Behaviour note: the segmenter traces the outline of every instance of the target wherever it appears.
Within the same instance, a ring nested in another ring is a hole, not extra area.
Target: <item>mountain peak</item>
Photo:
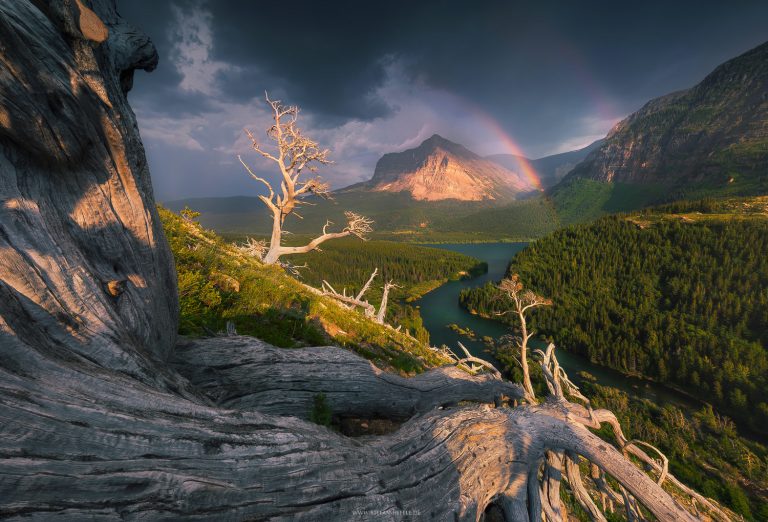
[[[459,145],[435,133],[431,136],[422,142],[421,146],[428,145],[440,145],[444,144],[449,145]]]
[[[527,192],[534,189],[529,182],[519,175],[491,161],[484,159],[460,144],[448,140],[437,134],[434,134],[417,147],[397,153],[385,154],[377,163],[373,178],[365,185],[366,189],[381,192],[408,192],[414,199],[432,201],[450,199],[470,201],[510,199],[520,192]]]
[[[460,155],[465,156],[480,157],[462,145],[447,139],[438,134],[433,134],[419,145],[417,149],[441,149]]]

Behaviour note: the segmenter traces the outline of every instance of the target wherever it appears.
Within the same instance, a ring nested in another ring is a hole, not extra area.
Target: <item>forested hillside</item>
[[[553,299],[555,305],[539,311],[532,319],[540,332],[555,339],[561,347],[584,354],[594,362],[681,386],[727,411],[729,415],[764,433],[768,431],[768,259],[768,220],[766,216],[766,197],[753,200],[670,205],[665,208],[629,216],[609,216],[589,225],[573,226],[556,232],[530,245],[514,258],[510,270],[519,274],[528,287]],[[484,314],[503,304],[497,300],[492,285],[462,293],[462,303],[470,309]]]
[[[349,289],[359,289],[365,282],[373,270],[378,268],[378,274],[373,286],[381,286],[382,281],[392,281],[401,286],[400,293],[406,298],[411,297],[415,298],[449,279],[455,279],[465,275],[473,275],[485,272],[485,266],[474,258],[452,251],[386,241],[369,241],[363,242],[357,239],[341,239],[323,245],[322,250],[294,256],[285,256],[295,265],[306,264],[307,268],[300,270],[301,279],[309,284],[319,287],[324,279],[339,289],[345,286]],[[371,288],[372,295],[380,295],[375,293],[375,288]]]

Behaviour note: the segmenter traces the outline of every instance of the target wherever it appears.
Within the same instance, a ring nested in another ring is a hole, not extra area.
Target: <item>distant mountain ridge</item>
[[[472,234],[477,238],[527,238],[537,237],[555,228],[558,220],[551,203],[538,199],[524,197],[538,192],[522,174],[523,168],[517,163],[510,163],[511,169],[498,162],[520,160],[510,155],[496,155],[490,158],[483,158],[461,145],[435,135],[417,147],[398,153],[385,154],[379,162],[371,180],[336,190],[333,194],[333,201],[305,207],[302,212],[303,220],[291,220],[289,230],[296,233],[315,233],[318,225],[328,219],[336,223],[344,223],[343,210],[352,210],[374,219],[377,233],[400,232],[408,231],[410,237],[453,237],[465,240]],[[263,204],[257,197],[236,196],[180,199],[163,203],[171,210],[178,211],[187,206],[202,213],[200,220],[206,227],[228,232],[266,234],[272,226]],[[601,142],[596,142],[586,148],[530,161],[545,184],[570,170],[575,163]],[[418,199],[412,195],[415,188],[432,191],[431,198]],[[430,170],[446,159],[450,168]],[[440,185],[443,180],[451,182]],[[452,184],[457,179],[462,183]]]
[[[763,193],[768,190],[768,46],[767,42],[719,66],[695,87],[654,99],[615,126],[610,132],[601,146],[587,156],[567,177],[564,183],[585,179],[608,183],[661,184],[678,189],[679,196],[701,192],[745,195]]]
[[[451,199],[461,201],[505,200],[514,199],[518,194],[532,192],[538,188],[521,174],[507,169],[501,165],[480,156],[461,145],[435,134],[413,149],[386,154],[380,158],[370,181],[354,185],[340,191],[403,192],[410,194],[413,199],[419,201],[437,201]]]
[[[605,139],[600,139],[583,148],[572,151],[551,155],[532,160],[521,156],[510,154],[497,154],[486,156],[486,159],[493,161],[510,170],[518,172],[523,169],[522,161],[527,161],[538,175],[544,189],[553,186],[566,176],[577,165],[586,158],[588,154],[600,147]]]

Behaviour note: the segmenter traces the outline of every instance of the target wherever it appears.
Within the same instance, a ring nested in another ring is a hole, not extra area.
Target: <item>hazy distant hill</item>
[[[692,88],[654,99],[614,127],[600,147],[589,154],[552,192],[559,208],[570,214],[588,217],[596,212],[596,206],[611,201],[612,210],[628,209],[659,201],[715,195],[751,195],[768,193],[768,42],[719,66],[700,83]]]
[[[362,191],[398,193],[406,192],[416,201],[437,201],[450,199],[462,201],[505,200],[514,199],[519,193],[530,193],[537,188],[519,172],[507,169],[496,162],[490,161],[460,145],[435,134],[413,149],[385,154],[377,163],[372,180],[348,187],[339,192]]]
[[[462,201],[452,200],[430,201],[416,201],[406,193],[352,191],[335,194],[333,201],[316,201],[317,205],[301,208],[302,219],[288,217],[287,230],[295,234],[316,234],[328,219],[337,224],[344,224],[344,210],[352,210],[375,219],[373,236],[409,241],[523,239],[538,237],[555,229],[559,222],[554,208],[550,202],[538,197],[501,204],[495,201]],[[271,224],[268,212],[257,197],[196,198],[164,202],[169,209],[178,211],[187,206],[202,213],[199,219],[204,226],[218,231],[256,235],[269,233]]]
[[[528,161],[529,163],[537,173],[544,188],[548,188],[554,185],[564,178],[574,167],[587,157],[589,153],[603,145],[604,139],[596,141],[584,148],[563,153],[547,156],[537,159],[532,160],[519,156],[511,154],[497,154],[486,156],[486,159],[493,161],[510,170],[517,172],[522,170],[522,160]]]

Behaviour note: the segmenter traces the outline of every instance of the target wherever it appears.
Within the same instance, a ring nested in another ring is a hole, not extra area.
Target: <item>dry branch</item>
[[[337,300],[351,308],[359,307],[363,309],[365,316],[380,324],[385,324],[386,313],[388,304],[388,299],[389,293],[392,288],[401,288],[390,281],[384,284],[382,299],[377,313],[375,307],[363,298],[365,294],[369,289],[372,282],[378,272],[378,268],[375,268],[371,275],[356,296],[347,296],[345,288],[340,294],[326,281],[322,280],[322,294]]]
[[[268,195],[258,195],[261,200],[272,213],[272,231],[268,249],[262,260],[269,265],[275,263],[284,255],[310,252],[327,240],[353,235],[362,239],[371,231],[372,221],[352,212],[344,212],[348,222],[346,227],[340,232],[327,232],[328,223],[324,226],[322,235],[300,247],[286,247],[281,244],[285,220],[290,214],[302,218],[295,210],[306,203],[305,198],[310,195],[330,199],[330,185],[317,176],[307,179],[303,177],[304,169],[315,173],[317,165],[327,165],[332,163],[328,158],[329,150],[320,148],[318,143],[305,136],[297,125],[299,110],[298,106],[285,106],[278,100],[271,100],[265,92],[266,101],[272,110],[273,125],[266,132],[268,138],[275,143],[276,150],[272,151],[264,147],[249,129],[245,130],[253,150],[264,158],[276,164],[280,175],[280,193],[276,193],[271,183],[265,178],[256,174],[252,168],[238,155],[238,159],[251,177],[267,188]]]

